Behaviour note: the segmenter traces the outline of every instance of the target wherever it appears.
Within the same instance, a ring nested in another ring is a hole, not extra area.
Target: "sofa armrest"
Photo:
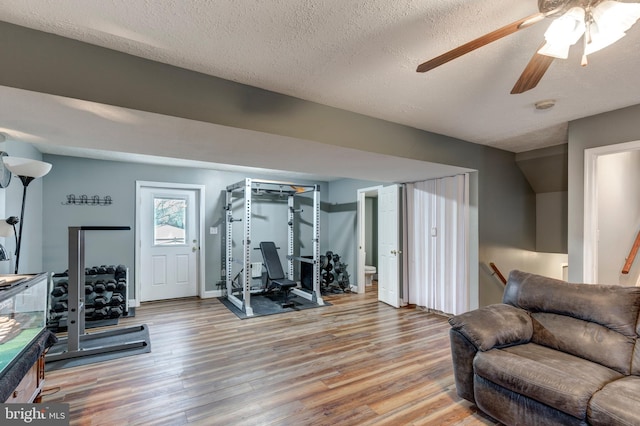
[[[527,311],[507,304],[494,304],[449,318],[449,322],[453,329],[460,333],[480,351],[485,351],[495,348],[510,346],[529,342],[533,334],[533,325],[531,317]]]

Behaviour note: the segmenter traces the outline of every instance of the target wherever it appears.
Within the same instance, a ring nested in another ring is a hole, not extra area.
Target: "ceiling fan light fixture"
[[[568,59],[569,48],[576,43],[585,32],[585,10],[580,7],[573,7],[560,17],[553,21],[544,34],[546,42],[538,52],[540,54],[557,58]]]
[[[594,21],[602,32],[620,32],[624,33],[632,27],[640,17],[640,3],[625,3],[610,0],[599,3],[591,12]]]
[[[619,40],[626,35],[626,31],[632,27],[640,17],[640,3],[622,3],[615,1],[604,1],[596,6],[591,12],[592,21],[589,26],[584,54],[588,55],[611,45]]]
[[[560,59],[567,59],[569,53],[570,45],[558,44],[551,44],[547,42],[539,49],[537,53],[547,56]]]

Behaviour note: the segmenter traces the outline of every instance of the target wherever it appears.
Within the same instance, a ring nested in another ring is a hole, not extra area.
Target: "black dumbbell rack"
[[[114,231],[131,230],[129,226],[81,226],[79,227],[69,227],[68,233],[69,243],[68,250],[69,258],[67,300],[68,307],[67,328],[67,336],[59,338],[58,343],[51,347],[45,358],[47,365],[64,363],[68,365],[81,358],[87,362],[98,362],[103,360],[107,357],[117,357],[137,354],[151,351],[147,324],[127,327],[116,327],[109,330],[87,333],[85,327],[85,311],[89,308],[86,300],[85,247],[85,231]]]
[[[84,299],[85,305],[85,324],[86,328],[110,325],[117,325],[118,318],[129,315],[128,300],[128,268],[123,265],[101,265],[85,269]],[[54,274],[51,281],[49,312],[47,326],[50,330],[56,332],[67,330],[68,308],[68,288],[69,284],[68,271],[61,273]]]

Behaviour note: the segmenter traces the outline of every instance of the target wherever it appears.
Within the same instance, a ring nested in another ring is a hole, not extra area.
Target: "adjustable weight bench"
[[[278,255],[276,245],[272,242],[262,242],[259,244],[267,274],[268,281],[267,286],[267,291],[276,288],[283,294],[282,306],[283,308],[292,307],[293,303],[289,301],[289,293],[291,289],[297,286],[297,283],[286,278]]]

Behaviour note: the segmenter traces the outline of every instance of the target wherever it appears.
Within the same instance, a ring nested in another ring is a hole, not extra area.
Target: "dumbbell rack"
[[[104,265],[85,268],[85,327],[94,327],[118,324],[118,318],[128,316],[128,285],[129,279],[128,268],[123,265]],[[68,304],[68,270],[67,272],[54,274],[52,278],[52,285],[49,292],[50,296],[49,314],[47,324],[48,328],[53,332],[65,331],[67,327]]]
[[[85,264],[85,231],[107,231],[130,230],[130,226],[82,226],[80,227],[69,227],[68,288],[68,304],[67,337],[60,338],[57,344],[52,347],[46,356],[46,361],[57,361],[90,356],[94,356],[111,352],[125,352],[146,347],[150,348],[148,341],[141,337],[146,336],[146,325],[121,328],[106,331],[91,333],[85,333]]]

